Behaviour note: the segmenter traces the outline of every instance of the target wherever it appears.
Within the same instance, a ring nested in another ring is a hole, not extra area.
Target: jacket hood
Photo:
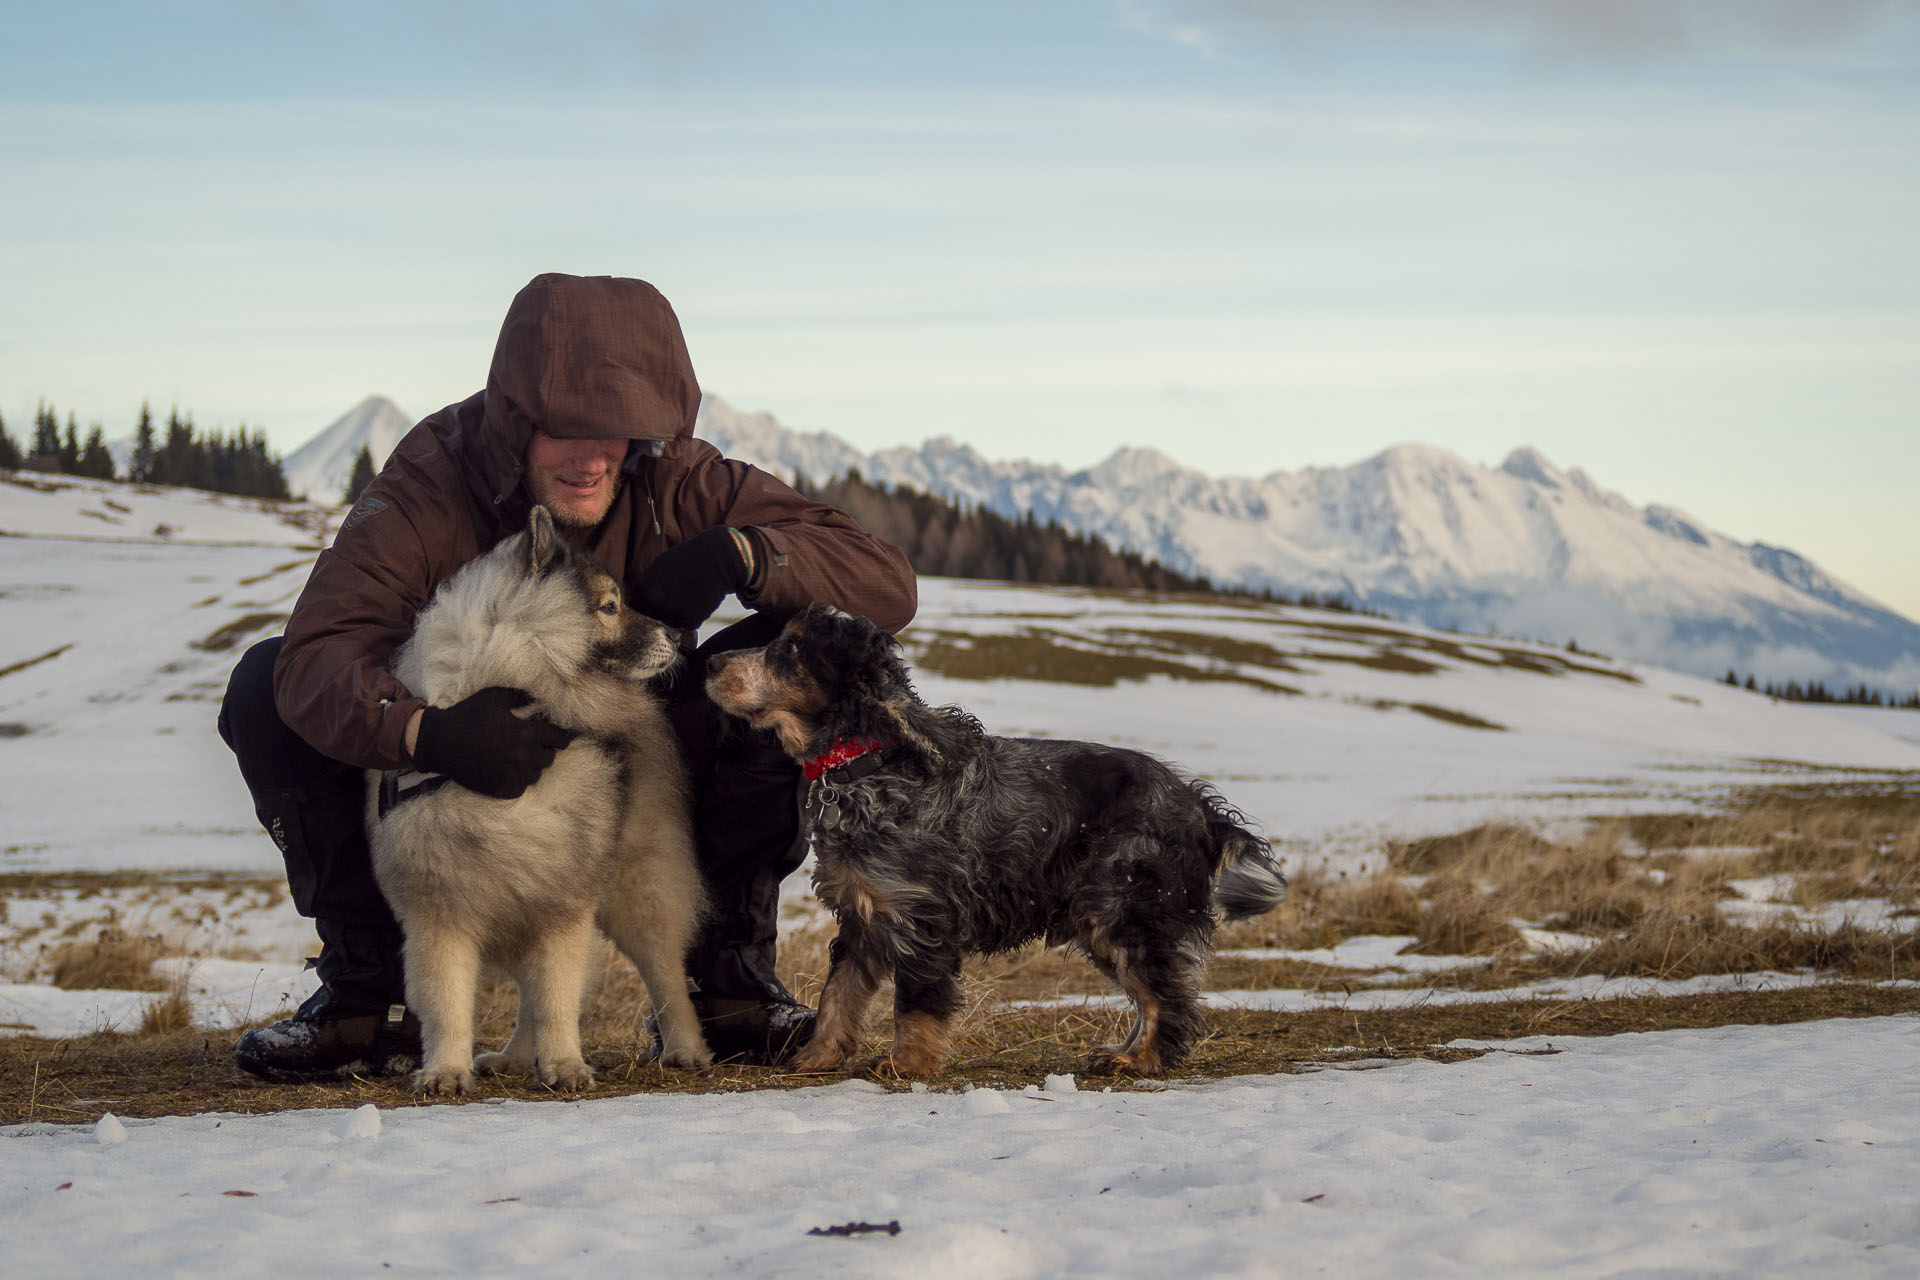
[[[615,277],[581,277],[549,272],[534,278],[513,300],[499,334],[484,394],[484,421],[475,463],[496,503],[517,484],[528,441],[537,428],[557,438],[673,440],[691,435],[701,395],[677,317],[662,293],[644,281]]]
[[[557,438],[614,438],[666,440],[690,434],[701,396],[678,320],[666,298],[644,281],[614,277],[580,277],[551,273],[535,277],[513,300],[498,337],[486,389],[486,412],[491,424],[531,430],[538,426]]]

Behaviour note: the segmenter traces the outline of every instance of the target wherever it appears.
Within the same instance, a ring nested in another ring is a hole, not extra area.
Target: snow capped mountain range
[[[384,396],[368,396],[282,461],[290,492],[318,502],[338,502],[351,476],[354,459],[363,443],[369,448],[376,470],[416,422]]]
[[[1786,549],[1727,538],[1671,506],[1637,507],[1578,469],[1563,471],[1533,448],[1516,449],[1498,468],[1481,467],[1434,446],[1402,444],[1350,466],[1279,472],[1257,479],[1207,477],[1152,449],[1124,448],[1087,470],[987,458],[947,437],[866,455],[830,434],[788,431],[769,414],[742,413],[709,396],[698,431],[728,453],[783,473],[821,478],[857,469],[870,480],[922,489],[1014,516],[1028,512],[1218,582],[1341,595],[1368,608],[1437,628],[1562,642],[1714,677],[1732,668],[1768,679],[1870,684],[1903,691],[1920,685],[1920,627]]]
[[[823,479],[857,470],[870,480],[920,489],[1015,517],[1028,513],[1221,583],[1338,595],[1371,609],[1436,628],[1539,639],[1715,677],[1731,668],[1767,680],[1820,680],[1837,687],[1860,682],[1902,693],[1920,686],[1920,627],[1789,550],[1725,537],[1672,506],[1637,507],[1578,469],[1563,470],[1532,448],[1517,449],[1496,468],[1477,465],[1437,447],[1404,443],[1352,465],[1247,478],[1206,476],[1152,449],[1124,448],[1086,470],[988,458],[948,437],[867,453],[828,433],[791,431],[768,413],[746,413],[708,395],[695,430],[726,453],[784,475]],[[370,397],[287,459],[290,485],[317,496],[339,492],[363,438],[379,463],[409,425],[391,402]]]

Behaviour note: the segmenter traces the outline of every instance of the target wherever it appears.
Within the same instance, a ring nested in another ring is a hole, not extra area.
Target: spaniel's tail
[[[1217,876],[1212,896],[1212,906],[1228,919],[1235,920],[1260,915],[1279,905],[1285,898],[1288,883],[1267,842],[1244,827],[1245,819],[1211,788],[1200,782],[1193,785],[1209,809],[1209,832],[1218,855]]]

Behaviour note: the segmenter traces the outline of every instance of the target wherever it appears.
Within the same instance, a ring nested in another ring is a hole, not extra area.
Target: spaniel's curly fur
[[[1093,743],[995,737],[961,709],[929,707],[914,694],[892,638],[867,621],[816,604],[799,614],[764,648],[715,655],[709,662],[708,692],[724,710],[775,732],[797,762],[832,762],[808,793],[817,889],[840,924],[816,1030],[794,1068],[817,1071],[836,1069],[861,1042],[866,1007],[889,969],[895,981],[894,1069],[910,1077],[936,1073],[945,1058],[963,956],[1007,950],[1036,938],[1077,947],[1133,1001],[1138,1019],[1125,1042],[1095,1050],[1089,1070],[1151,1075],[1180,1062],[1202,1031],[1197,993],[1219,913],[1237,919],[1271,909],[1284,897],[1285,881],[1267,846],[1211,788],[1142,753]],[[847,765],[838,762],[868,743],[879,747]]]

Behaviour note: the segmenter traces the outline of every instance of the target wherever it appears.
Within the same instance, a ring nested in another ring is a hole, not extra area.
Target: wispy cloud
[[[1920,17],[1914,0],[1119,0],[1116,13],[1124,25],[1219,56],[1239,38],[1257,32],[1292,38],[1312,36],[1363,37],[1384,33],[1456,35],[1505,42],[1525,51],[1619,58],[1820,50],[1841,43],[1880,21]]]

